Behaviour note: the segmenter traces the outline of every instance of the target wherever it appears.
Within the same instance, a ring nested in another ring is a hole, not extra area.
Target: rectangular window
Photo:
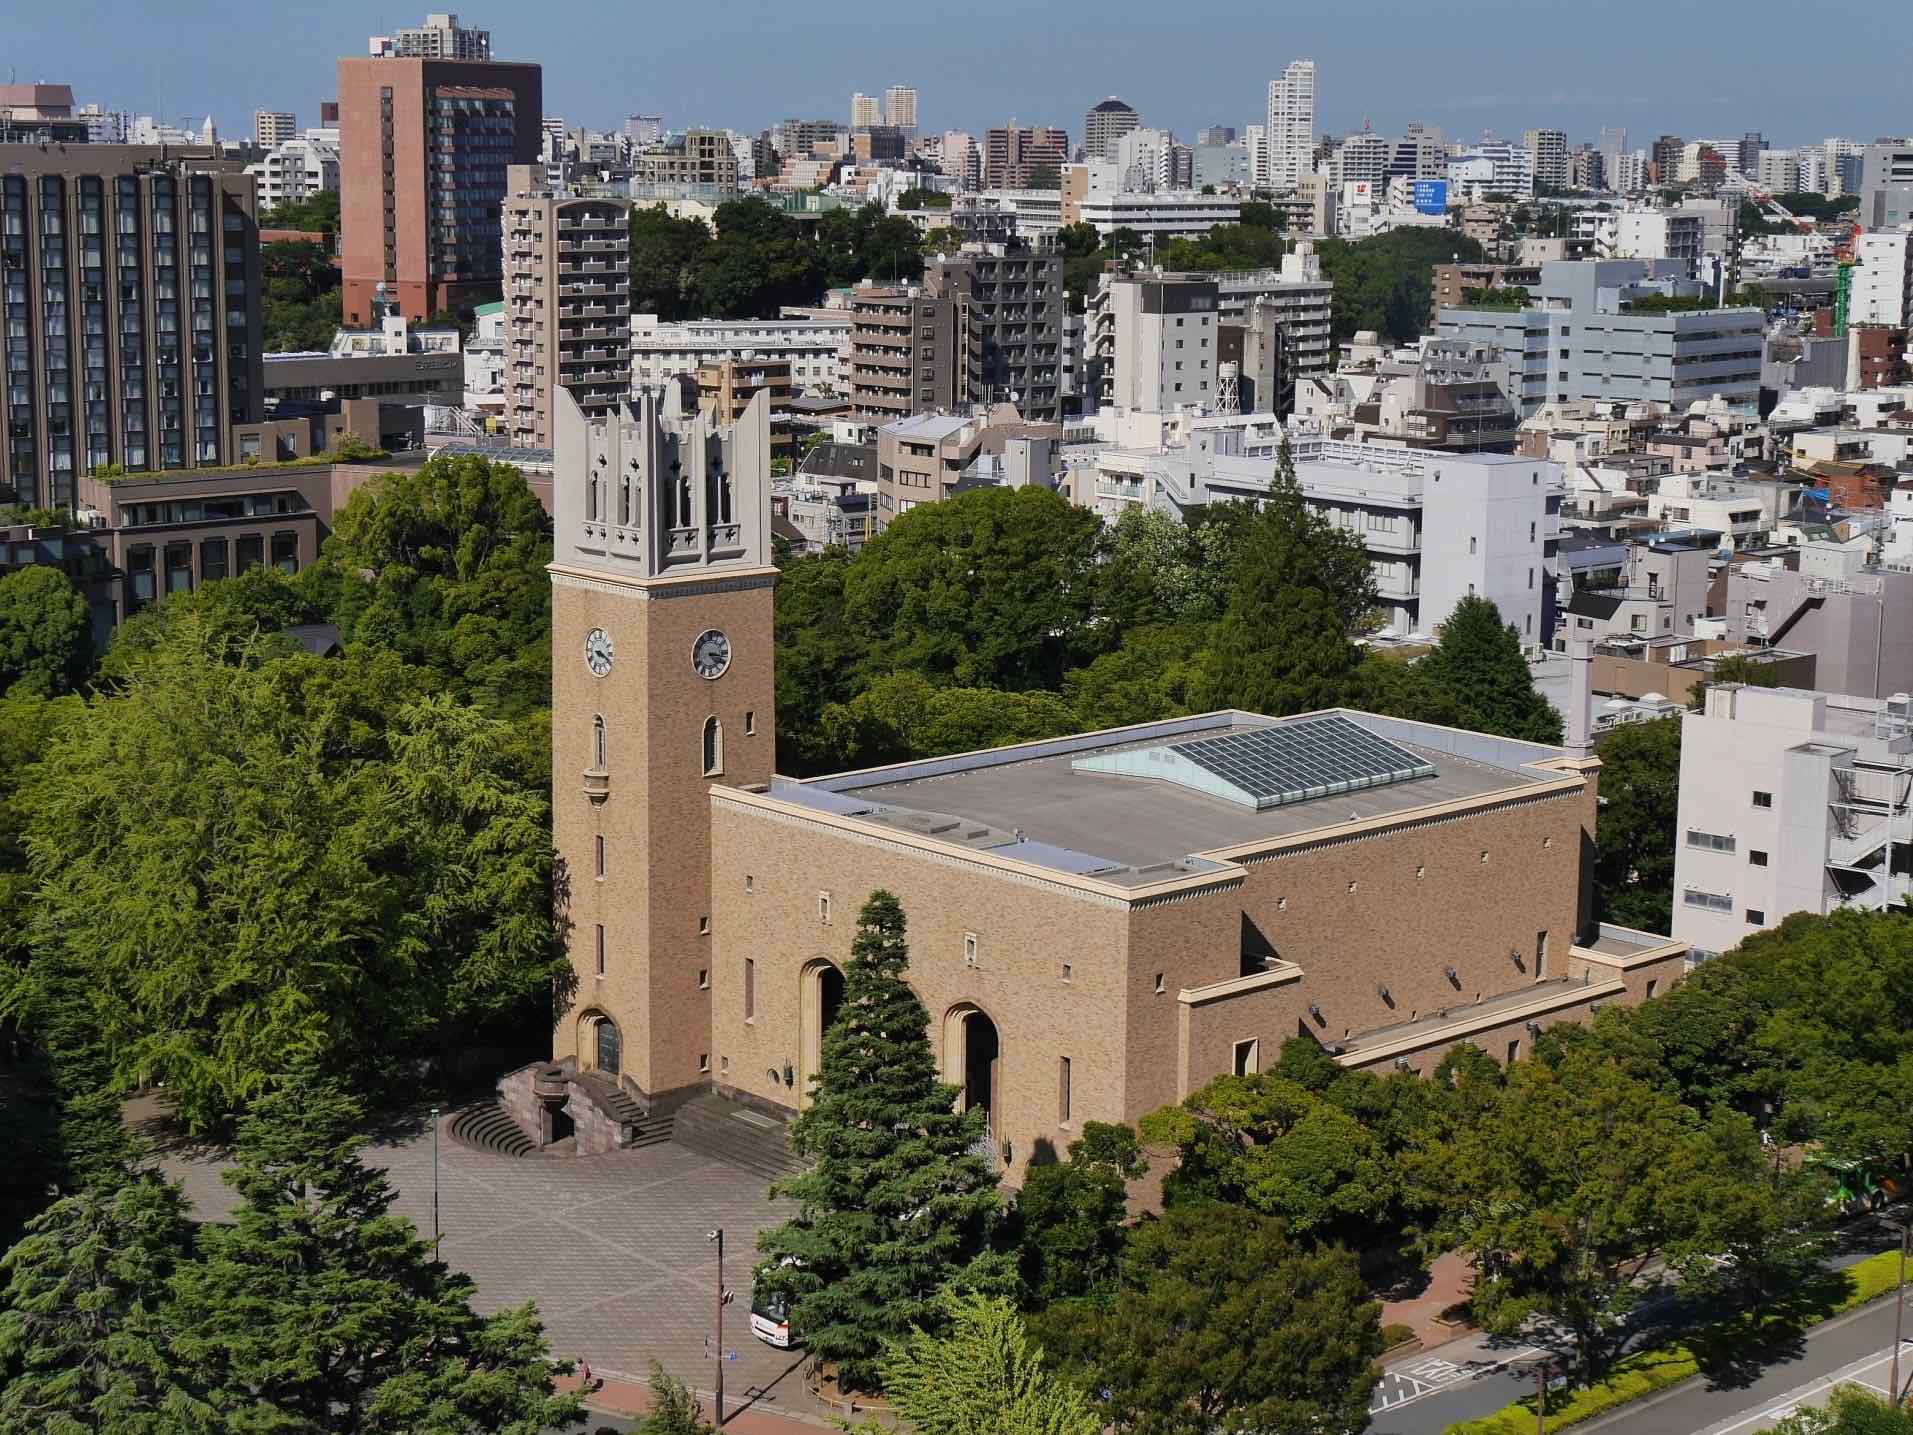
[[[699,1056],[699,1068],[700,1073],[708,1073],[710,1069],[710,1056],[706,1053]]]
[[[1506,1059],[1508,1063],[1512,1064],[1518,1060],[1520,1055],[1520,1040],[1517,1038],[1509,1040]]]
[[[744,735],[755,735],[755,715],[753,710],[747,710],[744,715]]]
[[[1690,888],[1683,891],[1683,901],[1685,905],[1712,911],[1730,913],[1733,908],[1732,898],[1728,895],[1715,894]]]
[[[1233,1060],[1234,1075],[1245,1076],[1256,1074],[1259,1069],[1259,1043],[1255,1038],[1234,1043]]]
[[[237,540],[237,570],[242,573],[262,564],[264,557],[264,538],[259,534],[241,535]]]
[[[1535,977],[1538,981],[1544,977],[1548,946],[1548,934],[1546,930],[1537,931],[1535,957]]]
[[[700,935],[709,935],[711,928],[711,920],[708,914],[702,914],[698,920],[698,930]]]
[[[298,571],[298,540],[296,532],[280,531],[273,534],[271,540],[271,559],[273,566],[289,576]]]
[[[1748,853],[1748,860],[1750,865],[1764,867],[1768,865],[1768,853],[1757,849],[1750,849]]]
[[[202,582],[225,578],[228,573],[228,544],[224,538],[202,540],[200,547],[200,569]]]
[[[1658,985],[1658,979],[1649,979],[1646,984],[1645,993],[1646,998],[1651,1000],[1655,997]]]
[[[1062,965],[1062,981],[1066,983],[1071,982],[1073,970],[1072,964],[1065,961]]]
[[[1752,794],[1752,805],[1756,808],[1769,810],[1772,806],[1772,793],[1764,791],[1756,790]]]
[[[1764,911],[1757,909],[1745,909],[1745,920],[1749,925],[1758,926],[1764,926],[1765,922]]]
[[[963,948],[965,966],[973,968],[977,965],[978,951],[978,939],[974,933],[965,933],[963,940]]]
[[[1059,1124],[1067,1125],[1071,1122],[1072,1096],[1072,1071],[1070,1057],[1059,1057],[1058,1113]]]
[[[755,1016],[755,960],[747,958],[744,962],[743,993],[744,1017],[746,1021],[753,1021]]]
[[[1694,829],[1689,829],[1686,834],[1686,845],[1690,848],[1730,853],[1736,850],[1736,842],[1733,837],[1709,833]]]
[[[1166,974],[1162,972],[1158,972],[1155,976],[1154,989],[1156,995],[1165,994],[1166,990]]]
[[[818,915],[820,922],[827,925],[830,921],[830,896],[828,892],[819,892],[818,897]]]
[[[595,876],[597,880],[604,880],[606,873],[605,844],[605,837],[601,834],[595,837],[594,842]]]
[[[606,950],[605,929],[602,924],[596,924],[595,929],[595,959],[596,975],[603,977],[606,972]]]
[[[699,969],[698,976],[698,988],[701,990],[710,990],[709,969]]]

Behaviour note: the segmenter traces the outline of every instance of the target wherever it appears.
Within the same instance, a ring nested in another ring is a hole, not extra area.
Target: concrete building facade
[[[732,358],[774,359],[789,362],[794,389],[847,392],[847,365],[851,327],[850,310],[810,311],[806,316],[739,320],[690,320],[664,324],[656,315],[634,314],[631,320],[631,363],[633,387],[654,386],[674,374],[695,372],[702,364]]]
[[[538,164],[543,143],[541,68],[535,64],[456,59],[370,57],[339,60],[342,305],[347,324],[370,323],[373,299],[381,287],[411,321],[488,299],[502,281],[501,216],[506,195],[508,166]]]
[[[237,161],[142,147],[90,145],[0,148],[0,301],[8,328],[0,400],[0,502],[63,508],[76,501],[78,477],[106,464],[134,471],[185,469],[233,461],[233,425],[258,421],[263,409],[261,288],[253,182]]]
[[[897,287],[859,286],[850,297],[847,367],[851,415],[863,421],[883,423],[925,411],[953,409],[962,390],[963,356],[958,343],[957,302],[947,294],[929,292],[919,286]]]
[[[548,186],[543,165],[510,166],[504,217],[506,418],[515,446],[547,449],[554,444],[554,389],[567,388],[588,417],[609,414],[623,401],[630,387],[629,206],[623,199]]]
[[[1278,77],[1269,82],[1266,113],[1265,142],[1267,146],[1266,174],[1258,179],[1279,191],[1293,191],[1303,176],[1312,172],[1315,143],[1316,83],[1316,62],[1306,59],[1289,62]]]
[[[1115,162],[1117,143],[1123,135],[1138,128],[1141,122],[1137,111],[1119,98],[1110,96],[1091,108],[1085,115],[1084,130],[1084,152],[1087,158]]]

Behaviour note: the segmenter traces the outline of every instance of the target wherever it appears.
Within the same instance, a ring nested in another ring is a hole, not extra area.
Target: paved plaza
[[[440,1226],[444,1259],[477,1282],[476,1306],[486,1312],[534,1299],[556,1356],[587,1359],[596,1371],[644,1376],[652,1359],[696,1390],[709,1391],[715,1382],[715,1254],[706,1232],[720,1225],[726,1232],[726,1282],[737,1293],[725,1317],[726,1401],[733,1406],[760,1390],[763,1408],[808,1413],[814,1409],[800,1382],[801,1352],[778,1352],[751,1337],[748,1327],[749,1280],[757,1231],[780,1220],[787,1207],[769,1200],[764,1179],[669,1143],[594,1157],[513,1159],[464,1148],[441,1133],[438,1144]],[[431,1235],[434,1139],[424,1113],[373,1139],[364,1159],[390,1173],[399,1194],[395,1209]],[[217,1218],[233,1205],[218,1152],[171,1150],[163,1158],[202,1218]]]

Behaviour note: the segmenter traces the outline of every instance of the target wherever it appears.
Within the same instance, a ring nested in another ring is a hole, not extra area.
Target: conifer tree
[[[1267,498],[1243,535],[1234,561],[1235,579],[1226,610],[1204,655],[1199,707],[1236,709],[1278,716],[1334,706],[1347,699],[1360,656],[1350,638],[1374,601],[1373,579],[1359,537],[1336,529],[1308,507],[1296,482],[1292,453],[1285,438]]]
[[[116,1435],[166,1435],[191,1428],[189,1403],[173,1378],[162,1332],[168,1282],[179,1263],[190,1258],[191,1236],[180,1191],[155,1176],[145,1174],[113,1182],[98,1182],[56,1202],[30,1222],[23,1237],[0,1261],[0,1435],[40,1435],[44,1432],[112,1431]]]
[[[576,1420],[578,1397],[554,1395],[542,1327],[530,1303],[483,1318],[472,1310],[473,1282],[445,1266],[407,1220],[391,1213],[394,1193],[386,1177],[359,1159],[361,1111],[337,1086],[300,1069],[258,1101],[238,1130],[236,1168],[226,1176],[243,1198],[232,1225],[201,1228],[199,1261],[180,1267],[168,1316],[178,1363],[233,1431],[406,1432],[411,1435],[529,1435]]]
[[[1536,691],[1518,632],[1511,624],[1504,624],[1496,606],[1488,599],[1472,595],[1461,600],[1441,628],[1440,645],[1419,664],[1426,674],[1451,695],[1458,709],[1460,726],[1488,733],[1535,742],[1558,743],[1561,738],[1561,719],[1547,699]]]
[[[793,1330],[813,1355],[836,1365],[839,1382],[851,1388],[875,1388],[883,1343],[918,1327],[935,1335],[948,1319],[938,1292],[952,1281],[995,1294],[1014,1288],[1014,1267],[1008,1258],[985,1249],[1000,1208],[995,1174],[973,1148],[986,1129],[983,1110],[954,1111],[956,1089],[940,1080],[928,1037],[928,1013],[904,979],[909,960],[904,911],[892,893],[874,892],[860,914],[839,1012],[825,1035],[809,1107],[791,1126],[791,1148],[815,1164],[772,1189],[799,1205],[795,1218],[760,1235],[758,1282],[789,1301]]]

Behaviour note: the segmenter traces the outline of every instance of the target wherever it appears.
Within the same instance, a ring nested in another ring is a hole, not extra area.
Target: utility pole
[[[1549,1370],[1549,1362],[1544,1358],[1536,1363],[1535,1369],[1537,1382],[1537,1435],[1546,1435],[1546,1426],[1545,1421],[1547,1385]]]
[[[1904,1393],[1899,1385],[1900,1353],[1903,1341],[1905,1305],[1906,1271],[1910,1247],[1913,1247],[1913,1211],[1903,1217],[1900,1248],[1899,1277],[1896,1293],[1896,1313],[1893,1349],[1889,1382],[1890,1404],[1897,1409],[1904,1403]]]
[[[723,1331],[724,1309],[728,1298],[724,1287],[723,1268],[724,1230],[720,1227],[712,1229],[706,1237],[716,1245],[717,1280],[716,1326],[717,1340],[715,1391],[715,1428],[721,1430],[725,1421],[724,1398],[724,1371],[725,1357]]]
[[[436,1259],[440,1253],[440,1201],[439,1178],[439,1122],[440,1108],[434,1105],[430,1110],[433,1133],[433,1198],[432,1203],[434,1254]]]

